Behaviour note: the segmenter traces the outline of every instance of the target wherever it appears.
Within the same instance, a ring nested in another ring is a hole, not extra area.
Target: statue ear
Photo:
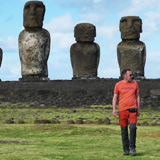
[[[96,27],[94,25],[94,37],[96,37]]]
[[[142,33],[142,20],[140,18],[140,24],[141,22],[140,29],[140,33]]]
[[[140,28],[140,33],[142,33],[142,24]]]

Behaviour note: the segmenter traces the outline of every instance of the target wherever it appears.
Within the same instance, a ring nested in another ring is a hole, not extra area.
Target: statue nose
[[[35,15],[35,5],[31,5],[30,8],[29,14],[31,15]]]
[[[128,23],[128,28],[131,28],[133,23],[132,24],[132,20],[129,20]]]

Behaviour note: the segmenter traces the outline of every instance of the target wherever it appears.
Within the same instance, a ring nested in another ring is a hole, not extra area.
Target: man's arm
[[[139,117],[140,114],[140,97],[138,92],[136,96],[137,102],[138,112],[137,113]]]
[[[118,94],[115,94],[115,92],[113,98],[112,103],[113,109],[113,113],[112,113],[115,118],[117,116],[116,107]]]

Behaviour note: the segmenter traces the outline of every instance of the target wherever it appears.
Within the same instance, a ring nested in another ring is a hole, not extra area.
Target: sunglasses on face
[[[131,74],[127,76],[133,77],[133,74]]]

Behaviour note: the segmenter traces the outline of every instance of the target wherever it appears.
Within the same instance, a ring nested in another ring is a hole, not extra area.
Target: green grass
[[[78,108],[58,108],[54,106],[49,108],[44,109],[36,108],[32,108],[27,105],[25,105],[25,103],[23,108],[19,108],[19,104],[14,104],[3,103],[5,104],[0,104],[4,106],[0,108],[0,124],[6,123],[4,122],[10,118],[14,118],[15,123],[18,123],[18,120],[24,120],[26,124],[27,123],[29,124],[33,124],[34,120],[39,119],[46,119],[51,120],[56,119],[63,123],[67,122],[68,120],[72,120],[76,121],[79,118],[83,118],[85,122],[86,121],[89,120],[95,123],[100,119],[104,120],[106,117],[110,118],[111,122],[111,124],[118,124],[118,116],[117,118],[113,117],[112,112],[112,106],[110,105],[99,105],[85,106]],[[154,110],[150,108],[142,108],[141,110],[141,114],[138,118],[138,122],[141,126],[144,122],[148,122],[149,125],[160,125],[160,108],[154,109]]]
[[[0,159],[5,160],[103,160],[110,159],[108,160],[125,159],[137,159],[139,160],[160,159],[160,146],[159,148],[160,140],[160,131],[159,127],[153,126],[149,126],[145,127],[143,126],[139,126],[137,132],[137,157],[127,156],[128,157],[123,156],[120,131],[120,127],[115,125],[84,125],[68,125],[64,124],[52,125],[42,125],[26,124],[22,125],[16,124],[9,125],[5,124],[1,124],[0,129]]]
[[[118,123],[118,117],[116,118],[112,116],[112,105],[99,105],[85,106],[78,108],[58,108],[54,106],[46,109],[34,108],[27,104],[22,104],[0,103],[0,160],[70,160],[98,160],[135,159],[141,160],[160,159],[160,130],[159,126],[160,122],[160,109],[145,108],[141,109],[141,114],[138,118],[138,121],[141,125],[145,120],[150,125],[155,122],[157,126],[138,126],[137,135],[137,151],[138,155],[135,157],[123,157],[122,145],[119,125],[114,125]],[[91,120],[95,124],[72,125],[66,124],[67,120],[72,120],[76,121],[79,117],[85,120]],[[33,124],[35,119],[49,119],[47,120],[58,119],[62,124]],[[97,119],[103,119],[109,117],[111,121],[111,125],[103,125],[105,124],[97,125],[96,123]],[[15,124],[5,124],[5,121],[11,118],[14,118]],[[25,120],[25,124],[17,124],[19,119]]]

